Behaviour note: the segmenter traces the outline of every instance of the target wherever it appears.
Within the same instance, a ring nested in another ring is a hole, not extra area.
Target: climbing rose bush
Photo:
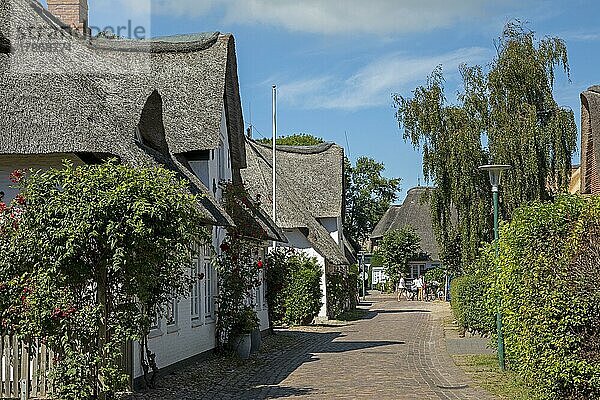
[[[128,340],[140,340],[147,334],[151,320],[172,297],[189,293],[190,277],[186,266],[191,265],[192,243],[203,243],[207,238],[201,227],[202,217],[196,197],[189,194],[186,182],[178,180],[174,173],[161,168],[133,168],[111,161],[97,165],[75,166],[67,162],[59,169],[32,172],[15,171],[10,178],[21,193],[9,204],[0,203],[0,335],[17,335],[21,340],[41,339],[56,355],[51,364],[53,396],[65,400],[90,398],[97,389],[109,395],[125,387],[128,379],[119,363],[124,345]]]

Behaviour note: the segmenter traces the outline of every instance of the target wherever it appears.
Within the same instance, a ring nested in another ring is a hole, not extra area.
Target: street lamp
[[[509,165],[484,165],[479,167],[480,170],[488,171],[490,180],[493,197],[494,215],[494,231],[495,253],[496,257],[498,257],[498,242],[499,238],[498,219],[498,213],[499,185],[502,172],[511,168],[513,168]],[[501,298],[499,294],[497,302],[497,312],[496,316],[497,328],[498,352],[498,358],[500,369],[504,371],[505,369],[504,344],[502,320],[501,307]],[[499,273],[498,268],[497,271]]]

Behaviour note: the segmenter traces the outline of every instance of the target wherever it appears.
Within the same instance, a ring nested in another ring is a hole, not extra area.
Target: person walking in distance
[[[415,281],[415,285],[417,289],[417,298],[420,302],[421,301],[424,299],[423,292],[423,278],[421,274]]]
[[[402,295],[404,294],[405,297],[408,298],[407,293],[406,283],[403,275],[401,275],[400,278],[398,285],[397,296],[397,301],[400,301]]]

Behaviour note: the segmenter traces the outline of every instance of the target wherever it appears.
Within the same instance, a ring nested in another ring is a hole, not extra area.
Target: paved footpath
[[[496,398],[473,383],[454,363],[448,352],[444,336],[443,319],[449,317],[449,307],[446,303],[398,302],[391,297],[367,298],[372,303],[365,319],[341,325],[317,326],[281,331],[265,340],[263,350],[249,361],[238,363],[232,360],[215,359],[193,365],[173,375],[165,377],[158,389],[134,395],[134,399],[281,399],[292,398],[315,399],[416,399],[420,400],[455,399],[490,400]],[[453,341],[451,347],[457,348],[457,343]]]

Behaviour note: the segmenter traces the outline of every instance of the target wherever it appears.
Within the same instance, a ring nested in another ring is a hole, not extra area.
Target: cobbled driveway
[[[134,394],[133,399],[281,399],[301,397],[307,399],[459,399],[490,400],[496,398],[474,384],[454,363],[447,351],[442,322],[450,314],[446,303],[397,302],[390,297],[366,298],[372,304],[364,319],[342,325],[316,326],[280,331],[264,340],[262,351],[245,362],[225,358],[217,358],[193,365],[163,378],[158,389]]]

